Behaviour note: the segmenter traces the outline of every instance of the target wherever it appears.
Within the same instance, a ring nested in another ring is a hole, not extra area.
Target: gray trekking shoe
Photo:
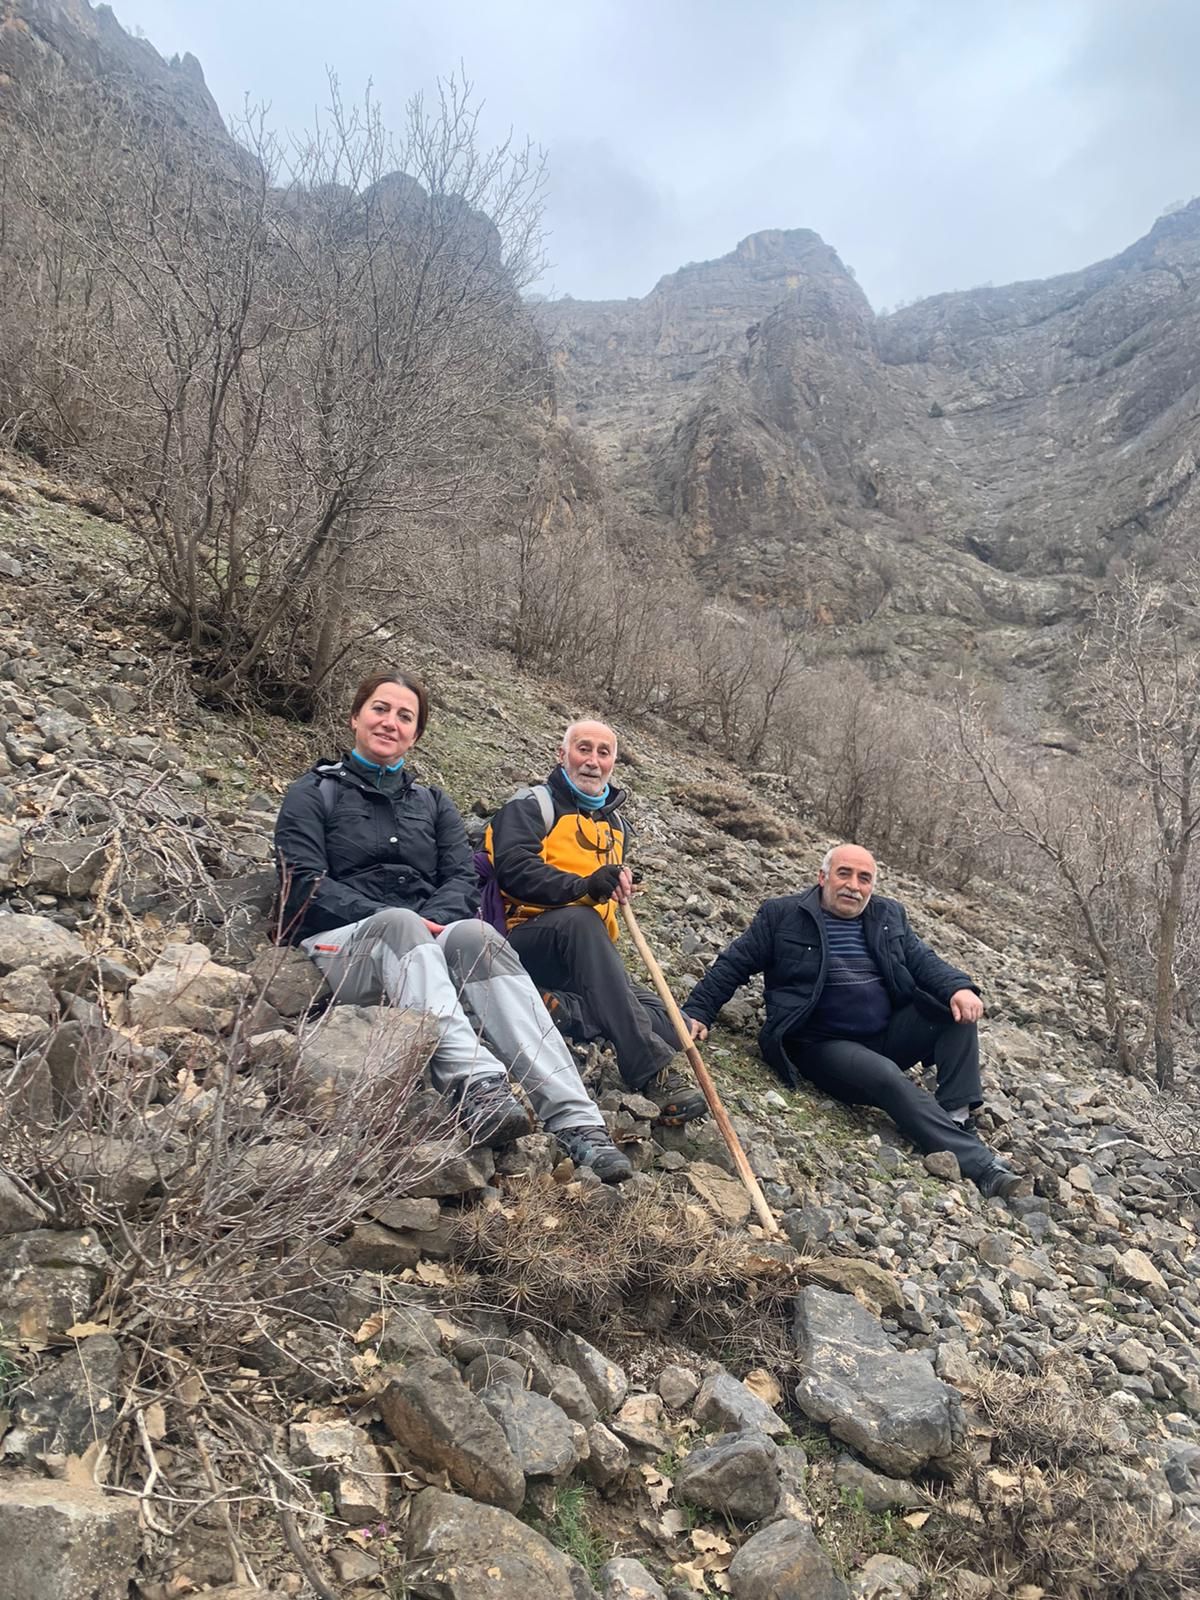
[[[672,1067],[666,1067],[641,1091],[659,1107],[659,1114],[655,1121],[665,1126],[677,1126],[708,1115],[708,1105],[703,1095],[687,1076]]]
[[[577,1167],[589,1167],[604,1183],[618,1183],[630,1178],[633,1170],[628,1159],[615,1143],[604,1128],[588,1126],[556,1131],[554,1137],[567,1155]]]
[[[530,1120],[524,1108],[512,1093],[505,1078],[491,1076],[469,1081],[460,1092],[458,1099],[458,1124],[472,1144],[495,1148],[509,1143],[530,1131]]]

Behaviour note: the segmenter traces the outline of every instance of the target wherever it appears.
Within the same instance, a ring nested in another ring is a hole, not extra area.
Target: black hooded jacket
[[[292,944],[319,932],[361,920],[389,907],[409,908],[428,920],[445,924],[473,916],[479,901],[478,881],[462,818],[444,790],[416,782],[406,766],[398,788],[386,795],[344,760],[318,764],[287,788],[278,816],[274,839],[277,863],[286,893],[282,919],[282,939]]]
[[[784,1048],[785,1038],[800,1031],[822,992],[828,969],[828,948],[817,885],[803,892],[764,901],[747,930],[719,955],[690,994],[682,1009],[708,1027],[731,996],[755,973],[764,973],[766,1021],[759,1035],[759,1048],[766,1061],[784,1081],[794,1085],[797,1076]],[[862,913],[866,943],[896,1009],[911,1004],[936,1017],[949,1017],[948,1003],[952,995],[963,988],[979,992],[972,978],[943,960],[911,930],[904,907],[897,901],[874,894]]]

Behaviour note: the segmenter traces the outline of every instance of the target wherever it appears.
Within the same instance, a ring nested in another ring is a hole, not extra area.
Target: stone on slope
[[[835,1574],[829,1559],[808,1522],[783,1519],[754,1534],[738,1551],[727,1570],[733,1600],[849,1600],[846,1585]]]
[[[504,1510],[428,1487],[413,1497],[408,1526],[409,1565],[405,1574],[408,1592],[421,1600],[596,1600],[595,1593],[581,1567],[534,1530]]]
[[[673,1493],[678,1502],[695,1504],[745,1522],[761,1521],[775,1511],[779,1497],[779,1478],[776,1447],[766,1434],[747,1432],[721,1435],[705,1446],[692,1451],[686,1458],[675,1477]]]
[[[62,1333],[86,1317],[108,1266],[108,1257],[91,1233],[39,1229],[0,1238],[0,1322],[9,1336],[41,1341],[56,1333]]]
[[[45,1218],[43,1212],[0,1170],[0,1236],[36,1229]]]
[[[527,1478],[562,1478],[572,1470],[580,1458],[575,1436],[577,1428],[557,1405],[547,1398],[532,1391],[502,1383],[493,1383],[479,1392],[479,1398],[499,1424],[522,1471]]]
[[[127,1600],[130,1579],[141,1551],[137,1502],[127,1497],[107,1496],[98,1490],[56,1481],[13,1477],[0,1479],[0,1549],[3,1553],[3,1600]]]
[[[876,1318],[852,1298],[809,1285],[796,1299],[793,1333],[803,1373],[794,1394],[805,1415],[830,1427],[833,1434],[890,1475],[905,1476],[949,1455],[953,1444],[955,1393],[937,1378],[926,1356],[895,1351]]]
[[[392,1072],[416,1075],[437,1042],[436,1020],[419,1011],[396,1007],[336,1005],[328,1009],[317,1023],[303,1032],[298,1071],[310,1093],[334,1092],[369,1075]]]
[[[910,1564],[894,1556],[878,1554],[871,1557],[854,1577],[852,1588],[853,1600],[914,1600],[920,1592],[923,1579],[921,1572]]]
[[[338,1515],[352,1527],[360,1527],[379,1520],[387,1513],[388,1493],[387,1469],[382,1457],[364,1430],[348,1422],[293,1423],[289,1428],[289,1455],[299,1466],[317,1469],[315,1485],[333,1495]]]
[[[3,1441],[3,1454],[35,1469],[50,1457],[82,1456],[95,1441],[107,1441],[120,1411],[121,1350],[111,1335],[97,1334],[81,1340],[77,1349],[66,1352],[61,1359],[18,1387],[11,1399],[11,1427]]]
[[[760,1431],[778,1439],[790,1431],[788,1426],[769,1405],[728,1372],[721,1371],[707,1377],[702,1384],[693,1409],[696,1419],[707,1427],[718,1429],[722,1432]]]
[[[0,917],[0,974],[31,965],[39,969],[51,984],[57,987],[77,981],[86,974],[88,966],[87,950],[78,935],[45,917],[25,913]]]
[[[131,1022],[140,1027],[181,1027],[218,1032],[231,1027],[236,1009],[248,997],[251,981],[247,974],[216,964],[204,944],[166,944],[151,970],[138,979],[129,991],[128,1000]]]
[[[587,1427],[588,1455],[582,1462],[581,1469],[587,1480],[602,1490],[612,1488],[623,1480],[631,1465],[631,1454],[628,1447],[604,1424],[598,1421]]]
[[[603,1600],[667,1600],[667,1594],[641,1562],[631,1558],[616,1558],[605,1563],[598,1573]]]
[[[474,1498],[515,1511],[521,1507],[525,1493],[525,1478],[498,1422],[461,1378],[455,1365],[444,1358],[432,1358],[415,1363],[393,1377],[378,1399],[387,1430],[421,1466],[448,1473],[451,1481]]]
[[[580,1377],[600,1415],[608,1416],[622,1405],[628,1391],[628,1381],[623,1370],[580,1336],[573,1333],[564,1333],[560,1340],[558,1350],[561,1361]]]

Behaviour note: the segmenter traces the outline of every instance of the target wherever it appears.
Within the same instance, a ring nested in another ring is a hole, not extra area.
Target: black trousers
[[[631,1088],[642,1089],[672,1059],[679,1046],[671,1023],[655,993],[634,986],[600,916],[590,907],[577,905],[551,909],[509,930],[509,940],[538,989],[564,992],[575,1000],[576,1024],[566,1030],[581,1040],[606,1038],[613,1044],[622,1080]]]
[[[884,1031],[864,1038],[812,1042],[794,1035],[783,1040],[784,1053],[799,1074],[819,1089],[845,1104],[874,1106],[885,1111],[900,1130],[923,1152],[946,1150],[953,1152],[965,1177],[976,1177],[994,1158],[988,1148],[947,1114],[952,1110],[982,1103],[978,1037],[976,1025],[929,1019],[911,1005],[896,1009]],[[937,1067],[937,1091],[933,1096],[905,1074],[919,1062]]]

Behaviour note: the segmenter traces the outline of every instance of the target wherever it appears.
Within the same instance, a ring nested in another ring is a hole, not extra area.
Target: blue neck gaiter
[[[569,789],[578,802],[581,809],[585,811],[597,811],[605,805],[611,792],[611,785],[607,783],[601,795],[590,795],[578,788],[571,780],[564,767],[560,765],[560,771]]]
[[[393,775],[401,771],[405,764],[404,756],[394,765],[385,767],[367,760],[355,749],[350,752],[351,759],[372,775],[378,776],[384,774]]]

